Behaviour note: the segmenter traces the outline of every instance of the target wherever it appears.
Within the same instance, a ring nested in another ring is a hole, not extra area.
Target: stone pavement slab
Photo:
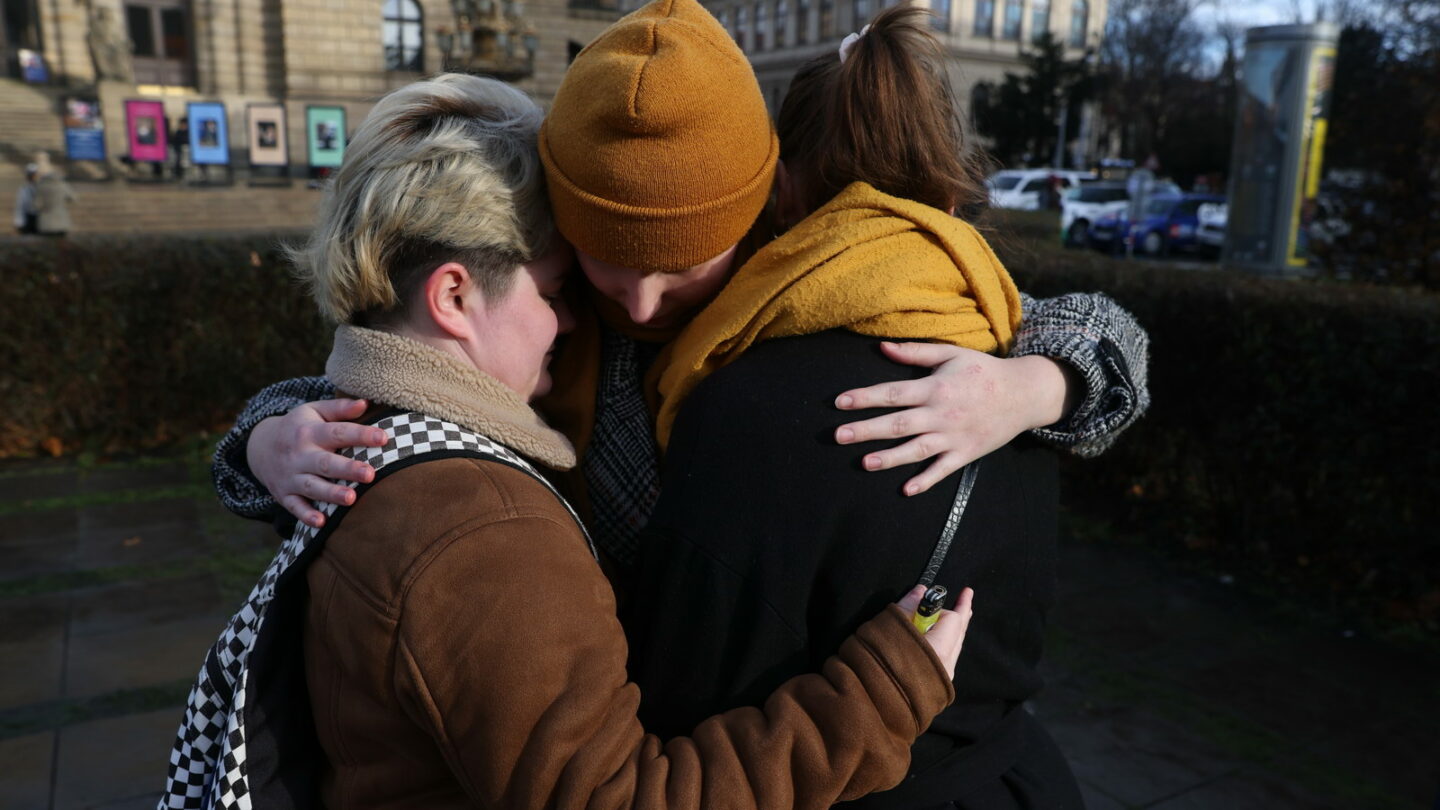
[[[73,495],[80,488],[79,475],[72,467],[56,471],[0,478],[0,503],[57,498]]]
[[[53,810],[76,810],[125,802],[147,801],[153,808],[164,785],[170,748],[181,719],[181,708],[168,709],[68,726],[60,731]]]
[[[1072,542],[1061,545],[1062,585],[1044,665],[1048,686],[1035,702],[1035,710],[1070,759],[1088,797],[1101,807],[1294,807],[1309,810],[1432,806],[1440,786],[1435,756],[1440,750],[1440,667],[1428,654],[1358,638],[1276,611],[1272,606],[1211,578],[1184,570],[1150,550]]]
[[[48,595],[10,599],[0,603],[0,660],[5,664],[0,669],[0,710],[51,700],[60,696],[60,684],[64,655],[68,603],[64,596]]]
[[[10,810],[48,810],[51,790],[52,763],[56,732],[46,732],[17,738],[0,740],[0,806]]]
[[[102,505],[84,508],[80,513],[80,533],[74,566],[80,570],[123,565],[156,564],[208,554],[193,498]]]
[[[170,683],[193,676],[198,672],[206,651],[214,642],[229,616],[209,615],[152,626],[139,626],[96,635],[71,637],[68,649],[63,689],[65,697],[82,698],[101,695],[118,690],[140,688]]]
[[[222,605],[218,582],[213,575],[207,573],[182,576],[153,581],[128,582],[76,591],[71,598],[70,630],[72,638],[95,636],[132,629],[159,626],[201,617],[228,616],[238,605]]]
[[[190,467],[182,462],[130,466],[102,467],[81,472],[78,477],[76,492],[89,493],[181,486],[191,483],[193,479]]]
[[[44,541],[52,538],[77,535],[79,528],[79,512],[74,509],[63,508],[36,512],[30,512],[7,515],[0,519],[0,550],[11,544],[37,540]],[[9,577],[0,572],[0,576]]]
[[[49,536],[7,537],[0,541],[0,582],[19,580],[41,575],[62,573],[73,569],[78,543],[78,533],[72,532]],[[14,519],[0,517],[0,523]]]

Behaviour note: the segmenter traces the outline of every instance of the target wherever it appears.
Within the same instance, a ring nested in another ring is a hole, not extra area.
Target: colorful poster
[[[162,101],[128,100],[124,102],[130,158],[138,162],[166,162],[168,154],[168,130]]]
[[[104,133],[104,125],[99,101],[95,99],[65,98],[64,103],[63,125],[65,135],[66,155],[69,160],[102,161],[106,160],[106,149]]]
[[[1328,114],[1333,80],[1336,49],[1332,47],[1320,47],[1312,53],[1308,71],[1300,157],[1300,169],[1296,174],[1294,205],[1291,212],[1290,235],[1286,260],[1291,267],[1305,267],[1309,259],[1309,231],[1317,216],[1322,159],[1328,123]]]
[[[309,106],[306,110],[306,125],[309,162],[312,167],[321,168],[335,168],[341,165],[346,144],[345,109],[337,106]]]
[[[248,106],[246,112],[249,149],[249,161],[252,166],[285,166],[289,164],[285,108],[280,104],[253,104]]]
[[[216,102],[191,102],[186,105],[189,130],[189,142],[191,162],[197,165],[229,165],[228,125],[224,104]]]

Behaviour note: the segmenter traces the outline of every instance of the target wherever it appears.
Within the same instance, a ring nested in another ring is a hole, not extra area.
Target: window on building
[[[811,8],[811,0],[797,0],[797,5],[798,19],[796,23],[796,42],[800,44],[805,44],[809,42],[810,36]]]
[[[152,84],[184,86],[194,84],[192,34],[190,8],[187,0],[134,0],[125,4],[124,11],[127,30],[133,45],[132,54],[135,79],[138,84]]]
[[[408,71],[419,72],[423,70],[423,24],[421,8],[417,0],[385,0],[383,8],[382,35],[385,58],[385,69],[389,71]]]
[[[585,45],[572,39],[567,42],[567,64],[572,63],[583,49]]]
[[[754,39],[756,51],[764,51],[767,47],[767,38],[768,16],[765,0],[759,0],[754,7]]]
[[[777,48],[784,48],[790,41],[789,33],[792,25],[788,0],[777,0],[776,6],[775,41]]]
[[[986,37],[992,37],[995,11],[995,0],[976,0],[976,8],[973,32],[975,36]]]
[[[40,18],[35,0],[3,0],[0,7],[3,12],[0,16],[0,58],[4,59],[5,65],[16,69],[12,74],[19,76],[19,49],[25,49],[38,52],[43,50],[40,28]]]
[[[1087,0],[1073,0],[1071,13],[1070,36],[1070,45],[1074,47],[1084,47],[1085,43],[1088,24],[1088,17],[1089,5]]]
[[[736,10],[736,38],[742,50],[749,50],[748,7],[741,5]]]
[[[819,36],[822,41],[836,37],[836,26],[834,0],[819,0],[820,18],[819,23],[820,31]]]
[[[1008,40],[1019,40],[1022,18],[1022,0],[1005,0],[1003,24],[1002,29],[1002,38]]]
[[[854,9],[855,21],[854,25],[857,31],[869,22],[872,14],[872,7],[871,0],[854,0]]]
[[[930,7],[933,14],[931,24],[934,29],[941,31],[950,31],[950,23],[949,23],[951,4],[950,0],[931,0]]]
[[[1038,41],[1049,28],[1050,8],[1050,0],[1031,0],[1031,26],[1030,35],[1032,39]]]

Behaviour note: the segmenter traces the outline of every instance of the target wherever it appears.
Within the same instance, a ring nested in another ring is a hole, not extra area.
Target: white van
[[[1085,180],[1095,179],[1092,173],[1072,170],[1043,169],[1003,170],[991,176],[986,182],[990,192],[991,205],[995,207],[1022,210],[1039,210],[1045,189],[1051,176],[1060,178],[1061,193]]]

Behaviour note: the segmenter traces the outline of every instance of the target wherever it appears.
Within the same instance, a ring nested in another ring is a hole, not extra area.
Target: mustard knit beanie
[[[754,73],[739,48],[718,21],[695,0],[655,0],[617,22],[577,55],[566,73],[538,139],[557,227],[578,249],[605,262],[646,272],[683,270],[713,258],[741,240],[761,212],[770,192],[779,145]]]

